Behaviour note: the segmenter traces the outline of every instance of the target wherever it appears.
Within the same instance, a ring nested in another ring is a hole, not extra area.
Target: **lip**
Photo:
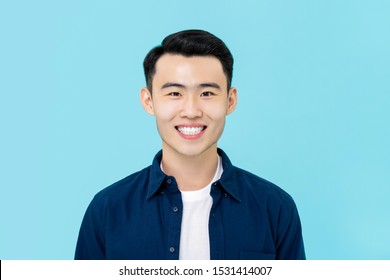
[[[195,140],[201,138],[204,134],[207,129],[207,126],[203,124],[195,123],[191,123],[193,124],[180,124],[175,126],[175,128],[179,135],[183,138],[187,140]],[[182,133],[178,128],[180,127],[185,127],[189,128],[198,127],[203,127],[202,131],[199,133],[191,135],[190,134],[186,134]]]

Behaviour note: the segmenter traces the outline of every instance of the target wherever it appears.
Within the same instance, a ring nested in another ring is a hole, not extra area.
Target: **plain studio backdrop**
[[[142,66],[143,57],[168,34],[185,29],[205,29],[223,39],[235,57],[233,84],[238,89],[239,99],[237,110],[227,118],[226,129],[218,145],[227,152],[234,164],[277,184],[293,196],[301,214],[307,259],[390,259],[390,2],[385,0],[318,0],[184,1],[180,0],[152,1],[39,1],[1,1],[0,6],[0,120],[1,124],[0,151],[0,259],[72,259],[81,220],[93,195],[105,187],[150,164],[161,143],[153,118],[142,110],[139,100],[139,89],[145,85]]]

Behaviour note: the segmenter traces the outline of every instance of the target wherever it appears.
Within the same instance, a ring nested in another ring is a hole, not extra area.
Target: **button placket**
[[[165,194],[168,199],[169,207],[167,210],[169,211],[169,217],[167,245],[166,249],[167,259],[173,260],[177,260],[179,258],[180,236],[181,229],[182,209],[182,205],[181,194],[176,185],[175,179],[172,177],[167,177],[165,183],[167,188]]]

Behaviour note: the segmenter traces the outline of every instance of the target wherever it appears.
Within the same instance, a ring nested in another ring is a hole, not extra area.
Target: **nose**
[[[202,116],[202,112],[199,100],[194,96],[186,96],[183,101],[182,106],[180,113],[180,117],[194,119],[194,118],[198,118]]]

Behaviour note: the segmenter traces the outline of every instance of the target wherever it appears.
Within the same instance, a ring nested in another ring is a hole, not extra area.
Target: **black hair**
[[[231,53],[223,41],[214,35],[204,30],[185,30],[170,35],[165,38],[160,45],[149,51],[144,60],[143,64],[146,81],[148,88],[152,93],[152,81],[156,70],[155,67],[157,61],[162,55],[167,53],[172,54],[180,54],[188,57],[193,56],[214,56],[221,62],[227,81],[228,89],[230,89],[231,85],[233,69],[233,63],[234,61]]]

